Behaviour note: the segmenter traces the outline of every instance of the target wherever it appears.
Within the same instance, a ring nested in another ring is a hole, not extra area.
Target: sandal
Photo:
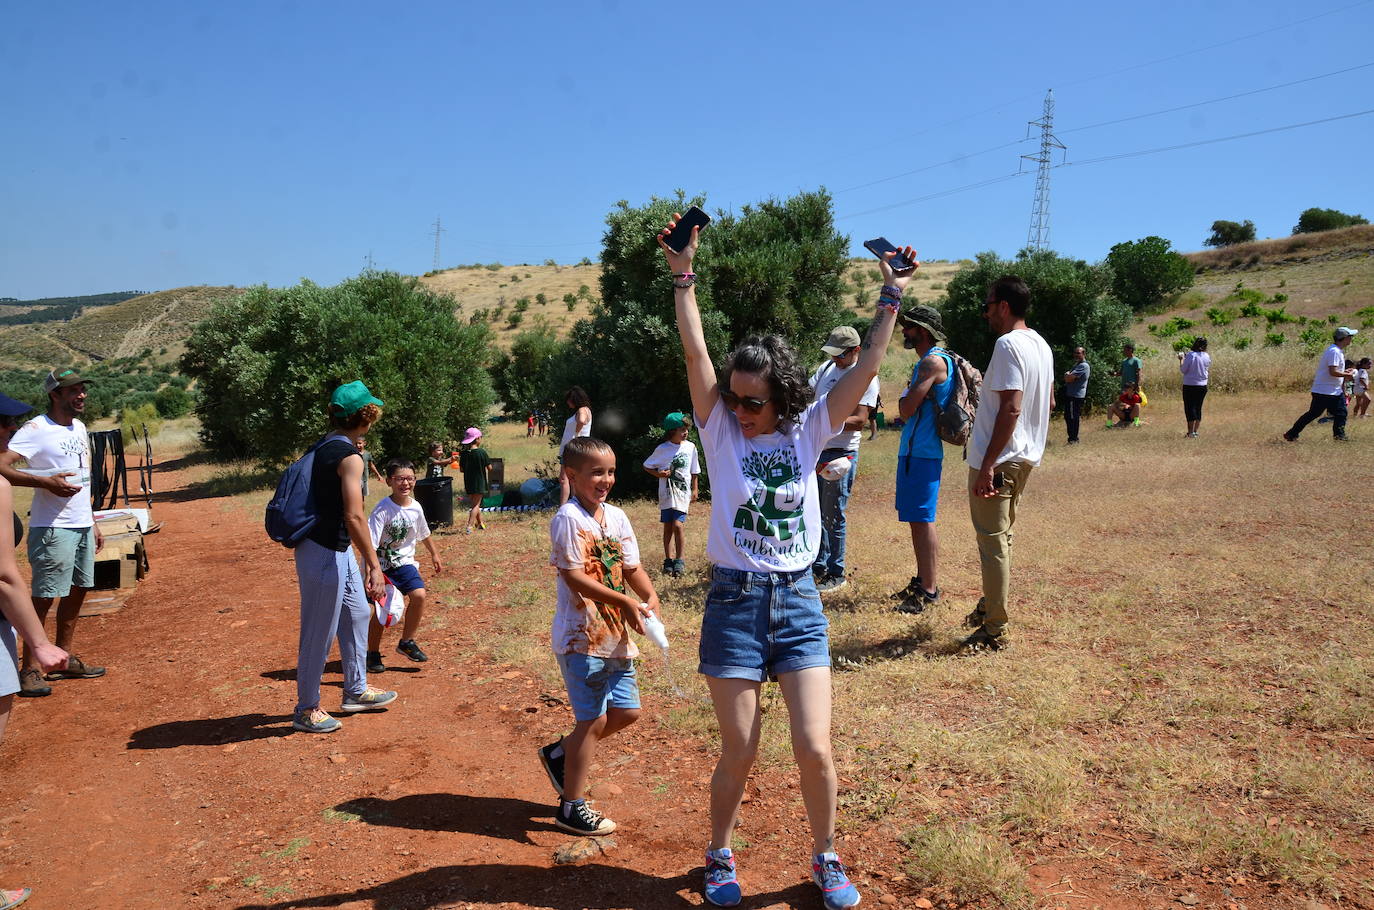
[[[24,888],[20,889],[12,889],[0,890],[0,906],[0,910],[9,910],[22,904],[31,896],[32,892],[31,888]]]

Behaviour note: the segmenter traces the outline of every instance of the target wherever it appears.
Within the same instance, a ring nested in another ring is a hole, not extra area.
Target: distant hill
[[[14,298],[0,298],[0,326],[62,321],[68,320],[88,309],[115,304],[141,295],[140,290],[73,297],[42,298],[31,300],[22,300]]]
[[[506,350],[520,331],[542,324],[550,326],[562,338],[576,321],[588,317],[599,300],[600,265],[476,265],[431,272],[419,280],[432,290],[453,295],[460,307],[460,319],[482,314],[494,330],[496,348]],[[870,315],[881,281],[876,259],[853,259],[844,277],[848,287],[844,301],[854,310]],[[960,266],[954,262],[924,263],[912,287],[915,298],[927,303],[941,296],[945,283]],[[517,325],[512,326],[508,320],[522,298],[529,301]],[[867,294],[869,303],[861,308],[854,298],[861,290]],[[565,294],[574,298],[571,310],[565,300]],[[546,302],[539,304],[538,296],[542,293]]]
[[[36,368],[61,363],[80,365],[94,361],[135,355],[145,349],[152,349],[155,361],[168,361],[176,357],[194,325],[202,319],[217,301],[242,293],[235,287],[203,287],[182,288],[140,295],[87,310],[80,316],[65,322],[36,321],[28,324],[0,327],[0,361],[18,367]]]

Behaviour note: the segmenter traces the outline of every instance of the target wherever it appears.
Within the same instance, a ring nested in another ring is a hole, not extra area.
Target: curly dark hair
[[[345,415],[340,407],[331,403],[329,407],[329,417],[330,423],[333,428],[346,431],[356,429],[365,424],[369,425],[375,423],[382,415],[382,409],[374,404],[367,404],[351,415]]]
[[[720,382],[722,388],[729,389],[732,372],[737,371],[760,375],[769,383],[771,398],[777,410],[781,422],[795,422],[814,398],[814,393],[791,345],[779,335],[771,334],[762,336],[748,336],[728,356],[723,366]]]

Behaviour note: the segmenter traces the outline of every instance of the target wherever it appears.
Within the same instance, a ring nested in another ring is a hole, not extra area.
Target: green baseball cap
[[[348,417],[353,415],[371,403],[383,408],[384,403],[373,395],[362,381],[354,381],[337,387],[331,397],[331,405],[336,406],[341,409],[343,416]]]
[[[672,412],[665,416],[660,427],[666,432],[675,430],[686,425],[687,421],[686,415],[682,412]]]

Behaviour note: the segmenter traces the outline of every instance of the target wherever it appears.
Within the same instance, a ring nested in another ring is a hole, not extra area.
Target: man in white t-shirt
[[[57,603],[57,646],[70,653],[84,596],[94,582],[94,557],[102,542],[93,520],[90,486],[91,464],[87,431],[79,416],[84,413],[87,383],[72,368],[51,370],[43,383],[50,402],[47,413],[25,423],[10,440],[9,451],[0,455],[0,473],[14,485],[36,488],[31,507],[27,547],[32,576],[32,599],[39,621],[43,622],[53,604]],[[52,693],[30,652],[26,647],[20,674],[21,696],[38,697]],[[47,674],[47,679],[93,678],[105,675],[105,668],[89,665],[72,653],[66,669]],[[21,458],[27,462],[28,471],[14,467]]]
[[[818,554],[813,569],[819,593],[826,593],[846,586],[845,546],[846,538],[846,510],[857,470],[858,450],[870,410],[876,406],[879,393],[879,379],[875,376],[865,390],[853,414],[846,419],[839,433],[828,440],[818,458],[821,529]],[[830,358],[809,379],[818,400],[826,396],[838,381],[853,369],[858,360],[861,342],[858,331],[847,325],[834,328],[821,350]]]
[[[1343,326],[1336,329],[1333,334],[1333,342],[1324,352],[1317,367],[1311,389],[1311,403],[1307,412],[1302,415],[1283,436],[1286,441],[1295,442],[1304,428],[1325,411],[1332,416],[1333,437],[1337,441],[1346,441],[1347,406],[1343,392],[1344,380],[1354,377],[1355,371],[1346,367],[1345,351],[1359,330]]]
[[[983,597],[965,622],[975,630],[963,643],[966,648],[998,650],[1005,643],[1012,532],[1017,506],[1033,468],[1040,464],[1045,447],[1052,404],[1053,356],[1045,340],[1024,322],[1031,295],[1023,279],[1006,275],[989,286],[982,314],[998,338],[983,383],[967,455],[971,517],[979,547]]]

